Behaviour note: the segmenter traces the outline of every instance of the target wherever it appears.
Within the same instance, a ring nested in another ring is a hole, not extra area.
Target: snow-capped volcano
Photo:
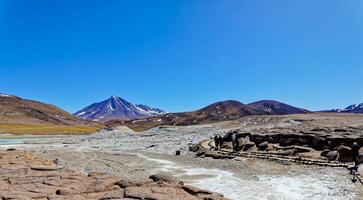
[[[101,102],[94,103],[73,114],[84,119],[88,119],[96,121],[107,121],[115,119],[123,120],[127,120],[138,119],[155,116],[161,115],[167,113],[164,111],[156,108],[152,108],[146,105],[134,104],[116,96],[111,96],[110,98]]]

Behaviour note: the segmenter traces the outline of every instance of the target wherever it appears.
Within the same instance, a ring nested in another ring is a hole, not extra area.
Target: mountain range
[[[54,133],[81,132],[87,132],[94,131],[96,127],[125,125],[136,130],[142,130],[161,125],[187,125],[200,124],[223,121],[240,119],[242,117],[253,115],[276,115],[299,114],[311,113],[308,110],[292,106],[281,102],[270,100],[263,100],[248,104],[244,104],[238,101],[232,100],[217,102],[200,109],[194,111],[173,113],[168,113],[160,109],[150,107],[146,105],[132,103],[116,96],[112,96],[104,101],[92,104],[73,114],[73,115],[53,105],[31,100],[25,99],[12,95],[0,93],[0,133],[7,132],[11,133],[11,127],[18,131],[20,127],[25,127],[23,132],[28,133],[29,131],[28,127],[43,127],[40,133],[54,131]],[[363,113],[363,103],[349,106],[344,109],[337,109],[321,112],[354,113]]]
[[[235,100],[228,100],[215,103],[198,110],[189,112],[169,113],[163,115],[142,119],[126,121],[116,120],[109,121],[105,124],[108,126],[112,126],[125,125],[135,130],[143,130],[160,125],[187,125],[200,124],[223,121],[231,120],[235,120],[245,116],[256,115],[264,115],[287,114],[300,114],[311,113],[309,111],[288,105],[277,101],[265,100],[252,103],[247,105]]]
[[[167,113],[160,109],[150,107],[145,105],[139,104],[135,104],[127,101],[119,97],[115,96],[111,96],[111,97],[103,101],[96,103],[90,105],[75,113],[74,115],[81,118],[95,121],[99,121],[103,122],[116,119],[121,120],[130,120],[151,117],[161,115]]]
[[[363,113],[363,103],[359,103],[361,104],[354,104],[349,106],[344,109],[334,109],[326,111],[321,111],[324,112],[328,112],[345,113]]]

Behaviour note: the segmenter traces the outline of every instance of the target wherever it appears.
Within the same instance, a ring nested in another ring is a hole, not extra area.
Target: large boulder
[[[337,160],[337,159],[339,155],[338,151],[330,151],[328,152],[323,156],[329,159],[328,160],[332,161]]]
[[[352,162],[353,160],[351,149],[352,148],[342,145],[341,145],[337,148],[337,152],[339,153],[338,161],[343,162]]]
[[[242,148],[243,151],[247,151],[254,147],[255,145],[256,144],[252,142],[248,142],[244,144]]]
[[[257,145],[257,148],[260,150],[266,150],[268,147],[268,142],[266,141],[264,142],[262,142]]]
[[[323,150],[320,154],[320,156],[325,157],[326,157],[327,153],[331,152],[330,151],[329,149],[327,149]]]

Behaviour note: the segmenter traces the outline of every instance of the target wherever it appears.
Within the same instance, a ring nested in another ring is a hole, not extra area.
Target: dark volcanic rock
[[[268,143],[266,140],[265,142],[259,143],[257,146],[258,149],[261,150],[266,150],[268,147]]]
[[[343,145],[340,145],[337,149],[337,151],[339,154],[338,160],[341,162],[352,162],[353,160],[351,149],[352,148],[347,147]]]
[[[336,149],[340,146],[343,145],[348,148],[343,148],[341,147],[338,151],[340,155],[339,157],[339,161],[346,162],[351,162],[352,160],[348,149],[355,142],[362,145],[363,143],[363,138],[359,137],[354,137],[347,135],[335,135],[338,133],[329,133],[328,129],[324,129],[324,132],[298,131],[290,133],[283,133],[269,132],[265,134],[261,133],[249,132],[238,131],[238,130],[228,132],[223,138],[230,140],[234,137],[238,139],[239,143],[239,150],[244,150],[244,145],[248,143],[246,150],[254,146],[248,142],[254,142],[259,150],[265,150],[268,146],[268,144],[278,144],[282,147],[287,147],[288,150],[292,146],[296,146],[295,151],[298,153],[303,153],[308,152],[313,148],[314,150],[321,151],[328,149],[331,150]],[[231,148],[231,143],[224,142],[223,148]],[[328,152],[328,150],[323,152],[321,156],[325,156]],[[319,131],[318,127],[316,130],[314,131]]]

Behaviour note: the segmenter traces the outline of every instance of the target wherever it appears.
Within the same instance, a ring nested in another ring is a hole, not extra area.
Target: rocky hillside
[[[234,120],[239,118],[245,116],[256,114],[261,114],[257,111],[256,111],[237,101],[229,100],[215,103],[201,109],[194,111],[190,112],[170,113],[154,117],[136,120],[127,121],[113,120],[106,123],[107,126],[125,125],[135,130],[144,130],[155,126],[162,125],[189,125],[216,122],[230,120]]]
[[[261,112],[268,115],[277,115],[296,114],[302,114],[309,113],[310,111],[292,106],[287,104],[276,101],[270,100],[264,100],[260,101],[248,104],[248,107],[252,108]]]
[[[74,114],[75,116],[95,121],[103,121],[103,122],[111,120],[131,120],[144,118],[156,116],[161,115],[166,113],[165,111],[158,109],[149,107],[149,106],[138,104],[134,104],[116,96],[111,96],[110,98],[98,103],[94,103],[90,105],[75,113]]]
[[[78,129],[74,132],[76,133],[84,131],[87,132],[97,130],[92,126],[96,126],[96,124],[76,117],[53,105],[31,100],[21,98],[16,96],[5,94],[0,94],[0,133],[41,133],[49,131],[52,132],[65,133],[69,131],[72,132],[72,127]]]
[[[125,125],[137,131],[146,129],[160,125],[186,125],[201,124],[224,121],[234,120],[239,119],[246,116],[255,115],[274,115],[297,114],[302,114],[309,113],[309,111],[291,106],[280,102],[267,100],[257,102],[249,104],[244,104],[238,101],[229,100],[215,103],[198,110],[190,112],[173,113],[169,113],[159,116],[136,120],[127,121],[113,120],[106,123],[106,126],[112,126]]]

